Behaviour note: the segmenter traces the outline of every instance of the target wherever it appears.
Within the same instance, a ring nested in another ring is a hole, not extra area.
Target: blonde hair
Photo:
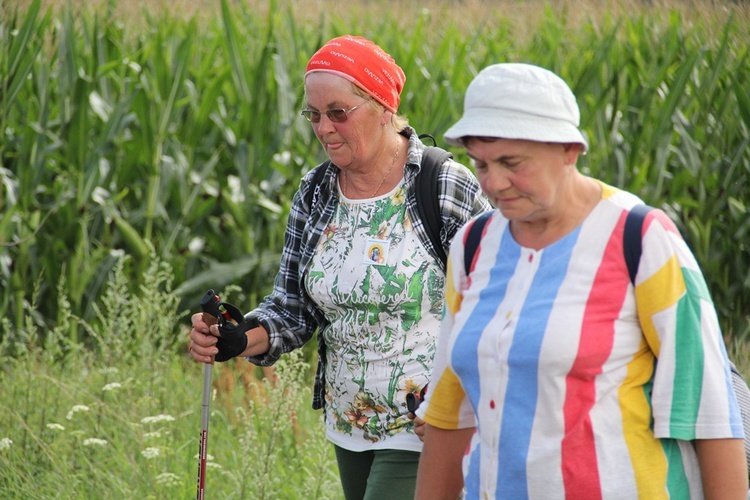
[[[349,82],[355,94],[368,99],[368,106],[380,110],[385,109],[385,107],[377,101],[368,93],[353,83]],[[405,116],[394,112],[391,117],[391,124],[396,131],[400,132],[409,125],[408,120]]]

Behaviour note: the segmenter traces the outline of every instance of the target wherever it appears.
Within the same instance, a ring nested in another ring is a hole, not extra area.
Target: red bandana
[[[345,78],[353,83],[366,92],[392,112],[396,113],[400,102],[400,95],[406,79],[404,72],[395,62],[393,58],[374,43],[362,37],[348,35],[332,39],[314,54],[308,63],[305,75],[318,71],[329,72]]]

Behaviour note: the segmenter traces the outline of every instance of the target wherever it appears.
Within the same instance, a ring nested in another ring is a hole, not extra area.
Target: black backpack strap
[[[425,139],[427,139],[431,140],[433,146],[437,146],[437,143],[434,137],[430,134],[425,133],[418,136],[418,137],[423,143]]]
[[[317,167],[316,167],[310,187],[307,192],[306,199],[308,206],[311,209],[316,204],[319,197],[321,186],[326,172],[331,162],[328,160]]]
[[[484,228],[492,215],[492,211],[489,211],[482,214],[473,221],[469,227],[464,247],[464,268],[466,277],[470,274],[471,266],[479,246]]]
[[[444,264],[447,260],[447,256],[440,239],[440,234],[442,223],[438,191],[438,178],[440,170],[440,166],[454,155],[438,147],[426,147],[422,156],[421,169],[415,181],[415,190],[417,210],[428,236],[434,247],[437,255]]]
[[[623,239],[623,252],[631,283],[635,286],[635,278],[638,270],[642,249],[642,228],[646,214],[653,208],[647,205],[635,205],[629,212],[626,218]]]

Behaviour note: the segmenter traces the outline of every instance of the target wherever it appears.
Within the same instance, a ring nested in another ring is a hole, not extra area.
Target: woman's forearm
[[[705,499],[710,500],[729,500],[733,499],[744,500],[748,499],[748,472],[743,439],[706,439],[694,441],[700,467]]]
[[[474,428],[451,430],[442,429],[426,424],[423,450],[420,458],[415,496],[415,500],[454,500],[459,497],[463,485],[462,460],[467,447],[474,432]]]

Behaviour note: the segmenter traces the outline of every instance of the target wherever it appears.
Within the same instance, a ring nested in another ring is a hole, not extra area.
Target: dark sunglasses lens
[[[320,113],[315,111],[309,110],[303,110],[301,114],[309,121],[313,123],[317,123],[319,122],[321,117]]]
[[[346,110],[342,109],[332,109],[327,112],[327,116],[329,117],[331,121],[336,122],[343,122],[347,120],[347,114]]]

